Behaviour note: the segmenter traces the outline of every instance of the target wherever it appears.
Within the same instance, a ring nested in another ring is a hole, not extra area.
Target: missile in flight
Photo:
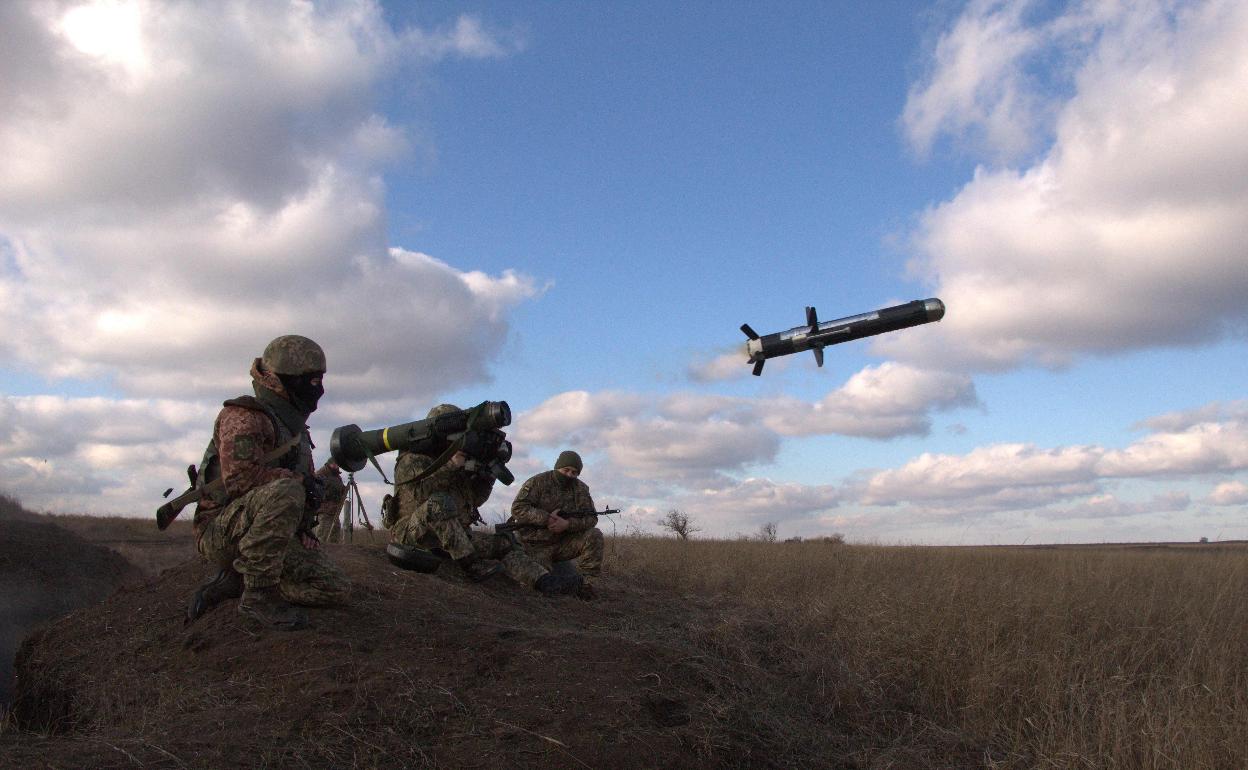
[[[767,359],[812,349],[818,367],[824,366],[823,347],[942,320],[945,313],[945,304],[939,298],[929,298],[835,320],[819,322],[815,307],[806,306],[806,324],[781,332],[760,336],[747,324],[741,325],[741,331],[749,338],[746,347],[748,362],[753,364],[752,374],[759,376]]]

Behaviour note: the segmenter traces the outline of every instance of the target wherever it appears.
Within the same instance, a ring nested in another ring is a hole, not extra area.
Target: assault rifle
[[[159,530],[165,530],[187,505],[198,502],[205,496],[211,496],[225,490],[224,479],[219,476],[211,482],[200,484],[200,472],[206,469],[197,469],[195,465],[190,465],[187,469],[190,486],[184,493],[160,506],[157,511],[157,522]],[[301,436],[297,435],[260,458],[260,464],[268,464],[280,458],[299,444]],[[163,495],[166,499],[173,492],[171,487]]]
[[[559,515],[566,519],[582,519],[592,517],[592,515],[608,515],[621,512],[619,508],[605,508],[601,510],[560,510]],[[504,534],[513,539],[513,533],[520,529],[545,529],[545,524],[525,524],[521,522],[505,522],[501,524],[494,524],[494,533]]]

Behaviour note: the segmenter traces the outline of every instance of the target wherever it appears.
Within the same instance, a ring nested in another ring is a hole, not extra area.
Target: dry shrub
[[[758,680],[738,682],[741,708],[764,709],[774,728],[790,736],[770,735],[772,743],[819,740],[808,727],[811,721],[847,736],[847,753],[868,766],[945,766],[964,762],[989,767],[1190,768],[1248,767],[1248,611],[1241,600],[1248,588],[1248,550],[1239,547],[1171,548],[943,548],[850,546],[830,549],[823,544],[627,538],[613,544],[618,568],[649,587],[685,593],[720,595],[769,612],[771,628],[726,622],[706,632],[704,643],[718,655],[737,657],[759,669]]]

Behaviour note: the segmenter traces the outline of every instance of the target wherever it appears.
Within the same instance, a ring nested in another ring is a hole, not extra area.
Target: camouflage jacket
[[[551,512],[556,510],[567,511],[581,511],[596,510],[587,485],[579,479],[573,479],[571,484],[565,488],[561,482],[562,475],[553,469],[539,474],[527,480],[516,495],[511,508],[511,521],[545,526]],[[518,531],[522,540],[536,544],[552,543],[558,536],[545,529],[526,528]],[[598,523],[595,515],[582,518],[572,518],[565,533],[578,532],[591,529]]]
[[[470,527],[478,515],[478,508],[488,500],[493,489],[494,477],[462,470],[447,463],[425,479],[415,483],[408,481],[431,466],[437,458],[408,451],[401,451],[396,461],[394,482],[395,488],[393,505],[397,508],[393,517],[395,521],[417,514],[435,517],[440,520],[457,519],[466,527]],[[437,505],[422,505],[431,501]]]
[[[311,454],[311,440],[305,426],[300,445],[278,461],[271,463],[261,462],[264,456],[287,440],[268,413],[261,408],[236,405],[254,402],[254,398],[245,396],[225,402],[214,424],[213,436],[219,468],[211,469],[211,475],[222,478],[227,499],[233,500],[258,487],[281,478],[297,478],[314,473]],[[194,518],[194,530],[198,535],[223,507],[219,500],[206,496],[199,501]],[[259,372],[253,362],[252,374],[258,385],[269,388],[280,395],[285,392],[276,376]],[[201,479],[208,481],[209,468],[200,467]]]

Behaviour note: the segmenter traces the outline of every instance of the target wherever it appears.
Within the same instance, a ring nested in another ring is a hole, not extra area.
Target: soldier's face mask
[[[569,488],[573,485],[579,473],[570,468],[560,468],[557,474],[557,481],[562,488]]]
[[[324,393],[323,378],[323,371],[299,375],[278,375],[292,403],[297,410],[305,415],[309,415],[316,410],[319,399]]]

